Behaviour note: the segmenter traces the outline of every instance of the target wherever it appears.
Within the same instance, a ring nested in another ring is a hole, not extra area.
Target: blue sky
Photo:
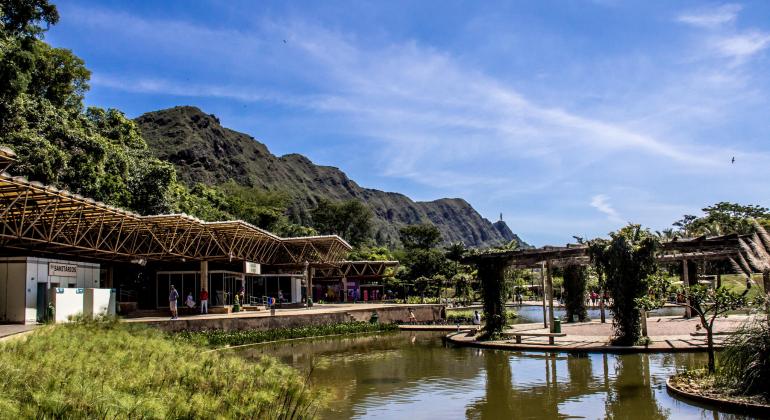
[[[93,73],[88,104],[123,109],[129,116],[186,103],[217,115],[225,126],[251,134],[277,154],[300,152],[320,164],[338,166],[362,186],[404,193],[419,201],[461,196],[492,221],[502,213],[512,230],[534,245],[567,243],[573,235],[598,237],[631,221],[661,230],[685,214],[722,200],[770,206],[770,2],[579,1],[563,0],[500,3],[439,1],[323,2],[177,1],[151,2],[59,1],[61,22],[47,34],[48,41],[82,56]]]

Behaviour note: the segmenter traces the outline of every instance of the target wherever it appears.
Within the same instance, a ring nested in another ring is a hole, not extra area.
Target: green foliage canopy
[[[364,244],[371,238],[372,224],[372,211],[359,200],[349,200],[337,202],[321,199],[311,212],[312,224],[317,231],[322,234],[331,234],[340,236],[349,242],[354,248]]]
[[[425,224],[408,225],[400,228],[400,237],[404,247],[407,249],[421,249],[425,250],[433,248],[441,241],[441,234],[438,228],[432,224],[427,223]]]
[[[659,247],[659,243],[656,237],[640,226],[631,224],[616,232],[610,233],[610,240],[599,239],[592,241],[589,245],[589,255],[593,263],[606,277],[606,285],[613,300],[610,308],[613,313],[613,326],[615,331],[614,344],[619,345],[634,345],[641,336],[640,325],[640,307],[637,299],[645,296],[649,292],[648,280],[657,270],[655,258],[655,252]]]

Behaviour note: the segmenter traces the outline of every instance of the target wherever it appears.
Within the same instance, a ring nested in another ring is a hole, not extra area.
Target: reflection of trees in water
[[[592,358],[586,355],[561,355],[549,354],[512,356],[540,358],[543,362],[542,382],[534,386],[512,386],[517,371],[511,368],[511,355],[504,352],[488,352],[485,359],[486,378],[486,396],[468,406],[466,413],[467,418],[480,419],[515,418],[558,418],[567,416],[574,413],[559,413],[559,405],[568,401],[574,401],[591,394],[606,394],[605,407],[597,406],[596,409],[605,408],[605,417],[623,419],[628,418],[667,419],[669,412],[658,407],[651,381],[649,361],[647,355],[601,356],[601,372],[599,377],[593,377]],[[557,381],[557,362],[566,359],[567,380]]]
[[[485,363],[486,373],[486,397],[469,405],[466,411],[466,417],[476,419],[527,418],[558,418],[564,416],[559,414],[558,407],[560,402],[590,393],[601,391],[604,387],[603,383],[596,382],[592,376],[592,363],[590,358],[584,355],[572,355],[568,356],[553,354],[524,354],[513,356],[539,359],[542,363],[542,381],[536,386],[513,386],[513,380],[517,372],[511,368],[511,354],[503,351],[487,352]],[[557,361],[565,360],[569,377],[567,381],[557,382]]]
[[[668,411],[660,408],[655,398],[654,391],[651,385],[651,379],[649,363],[649,358],[645,355],[634,354],[634,355],[615,356],[615,381],[608,390],[605,408],[607,418],[620,419],[636,418],[651,419],[666,419],[669,415]]]

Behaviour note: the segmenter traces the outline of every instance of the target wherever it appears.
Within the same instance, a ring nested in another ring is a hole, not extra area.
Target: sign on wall
[[[261,274],[261,265],[258,263],[246,261],[244,263],[244,272],[247,274]]]
[[[77,265],[72,264],[68,264],[53,262],[48,262],[48,275],[50,276],[73,277],[77,277]]]

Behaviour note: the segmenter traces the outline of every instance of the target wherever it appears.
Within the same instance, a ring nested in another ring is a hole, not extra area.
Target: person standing
[[[473,324],[476,325],[480,325],[481,323],[481,318],[480,314],[478,310],[476,310],[474,311],[473,320]]]
[[[201,310],[201,314],[207,314],[208,312],[208,298],[209,298],[207,290],[205,288],[201,290],[199,298],[200,298]]]
[[[169,301],[169,306],[171,313],[171,319],[178,319],[177,307],[177,303],[179,296],[179,294],[173,285],[170,286]]]

